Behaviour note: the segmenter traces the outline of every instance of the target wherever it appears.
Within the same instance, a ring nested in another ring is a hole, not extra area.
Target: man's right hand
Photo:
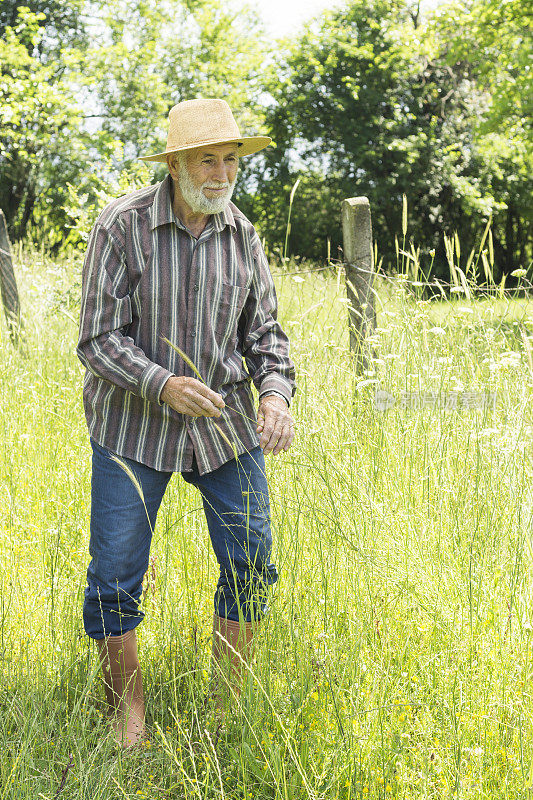
[[[160,395],[161,401],[171,406],[175,411],[195,417],[205,416],[210,417],[220,417],[225,404],[221,395],[213,391],[202,382],[192,377],[174,376],[168,379],[163,388]]]

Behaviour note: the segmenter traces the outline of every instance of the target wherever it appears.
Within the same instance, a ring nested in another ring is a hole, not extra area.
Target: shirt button
[[[191,335],[193,338],[196,336],[196,332],[194,331],[193,332],[192,330]]]
[[[194,285],[194,290],[195,292],[199,291],[199,285],[197,284]]]

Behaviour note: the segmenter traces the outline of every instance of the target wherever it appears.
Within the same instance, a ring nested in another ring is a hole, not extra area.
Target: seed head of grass
[[[205,382],[199,371],[195,365],[192,361],[179,347],[174,344],[166,337],[162,336],[161,338],[174,350],[176,351],[185,362],[194,372],[203,383]]]
[[[121,459],[121,458],[114,454],[110,454],[110,458],[121,467],[121,468],[128,476],[133,484],[141,499],[144,503],[144,496],[143,492],[142,487],[137,477],[129,465]]]

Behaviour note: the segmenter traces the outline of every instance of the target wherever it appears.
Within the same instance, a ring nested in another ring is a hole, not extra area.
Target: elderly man
[[[230,200],[240,159],[269,145],[269,137],[242,137],[227,102],[213,98],[181,102],[170,110],[167,150],[143,159],[168,163],[169,176],[161,182],[112,201],[100,215],[90,235],[84,266],[78,355],[86,369],[83,394],[92,450],[90,554],[83,610],[85,633],[97,642],[108,703],[115,712],[114,737],[124,745],[136,744],[143,736],[145,712],[135,630],[144,616],[139,604],[157,512],[173,471],[200,490],[212,545],[221,570],[214,598],[212,657],[213,673],[219,678],[214,707],[228,710],[227,696],[240,694],[243,664],[249,657],[254,628],[267,611],[267,592],[278,576],[271,558],[272,540],[264,455],[289,449],[295,432],[289,406],[296,387],[288,340],[277,320],[276,293],[262,246],[254,227]],[[252,380],[260,395],[257,416],[250,386]]]

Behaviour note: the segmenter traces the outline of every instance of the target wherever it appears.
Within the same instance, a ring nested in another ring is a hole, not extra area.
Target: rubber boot
[[[212,656],[211,662],[214,686],[213,697],[216,715],[222,717],[228,713],[233,705],[241,695],[244,675],[246,669],[239,654],[247,665],[251,658],[254,630],[257,623],[246,622],[242,624],[237,621],[219,617],[214,613],[213,621]]]
[[[103,673],[106,698],[111,710],[116,713],[112,726],[116,742],[126,748],[139,743],[144,733],[145,710],[141,670],[138,659],[136,630],[134,629],[120,636],[109,636],[101,640],[97,640],[97,644]]]

